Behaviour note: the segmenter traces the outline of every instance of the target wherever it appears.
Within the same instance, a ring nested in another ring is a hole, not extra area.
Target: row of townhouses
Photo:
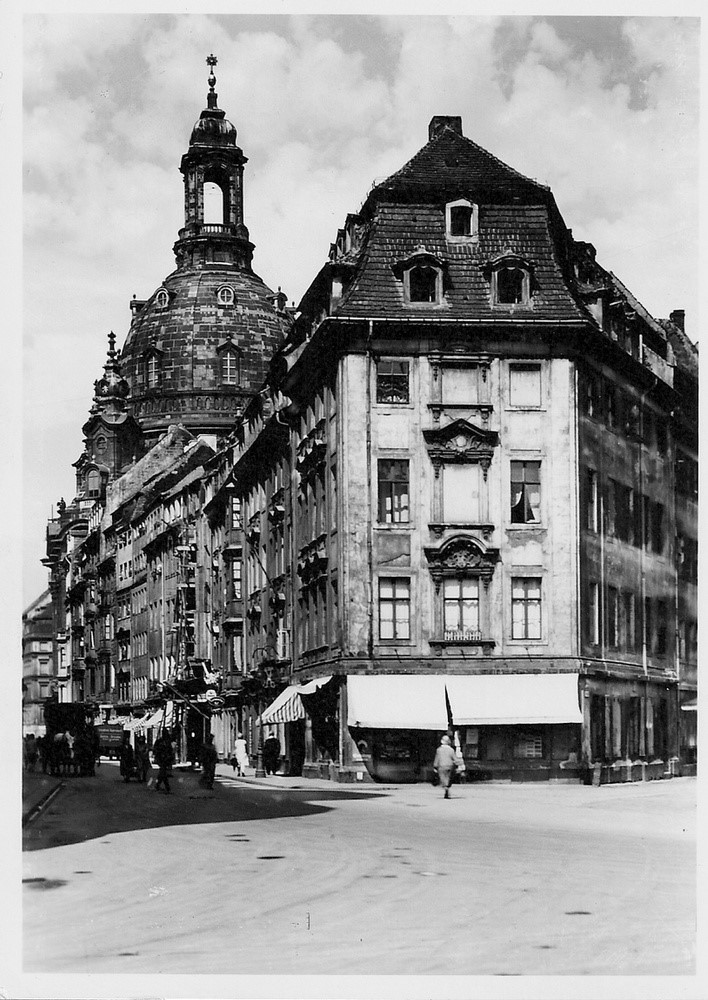
[[[51,699],[84,703],[96,716],[172,726],[184,759],[192,757],[209,729],[227,757],[240,730],[255,754],[265,728],[277,729],[288,772],[351,780],[415,780],[426,776],[440,735],[451,728],[470,778],[620,781],[694,772],[696,761],[697,625],[697,351],[685,332],[682,310],[658,321],[566,226],[549,188],[523,176],[463,135],[461,118],[435,116],[424,147],[396,173],[370,191],[358,213],[348,215],[321,269],[296,310],[255,275],[243,201],[244,154],[218,102],[212,73],[208,98],[181,162],[186,218],[175,245],[176,268],[148,300],[131,300],[132,324],[121,352],[112,333],[84,435],[73,501],[61,503],[47,530],[48,595],[39,600],[51,624]],[[221,192],[218,220],[204,211],[210,187]]]

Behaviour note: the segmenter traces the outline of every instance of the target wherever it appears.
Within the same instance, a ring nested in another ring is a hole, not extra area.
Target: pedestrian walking
[[[135,765],[138,781],[142,783],[146,783],[148,773],[151,767],[146,737],[141,735],[136,737],[136,743],[134,756],[135,758]]]
[[[234,751],[231,760],[232,768],[238,772],[238,776],[244,776],[246,769],[249,765],[249,760],[246,741],[243,737],[242,733],[238,732],[234,745]]]
[[[450,798],[449,790],[456,767],[456,755],[449,737],[446,735],[442,737],[441,742],[436,751],[433,764],[433,768],[439,778],[440,785],[444,790],[444,798]]]
[[[200,752],[200,762],[203,772],[200,781],[200,785],[209,789],[213,789],[215,774],[215,768],[218,761],[218,754],[214,744],[214,734],[208,733]]]
[[[158,768],[158,772],[155,790],[158,791],[163,784],[167,795],[171,792],[169,781],[169,773],[174,760],[174,753],[171,740],[167,731],[163,731],[153,747],[153,756]]]
[[[268,737],[265,741],[263,749],[263,763],[266,774],[275,774],[278,768],[280,753],[280,742],[272,729]]]
[[[128,783],[131,777],[135,776],[135,757],[133,748],[129,741],[129,735],[126,733],[123,738],[123,742],[120,752],[120,773],[123,778],[124,782]]]

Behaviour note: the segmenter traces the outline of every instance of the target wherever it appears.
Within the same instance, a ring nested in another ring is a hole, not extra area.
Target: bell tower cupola
[[[184,181],[185,224],[174,247],[178,269],[208,266],[214,264],[230,264],[250,272],[254,245],[250,242],[243,216],[243,171],[247,158],[236,142],[237,130],[218,106],[214,69],[218,60],[213,54],[206,58],[209,69],[207,103],[192,131],[188,150],[182,157],[180,168]]]

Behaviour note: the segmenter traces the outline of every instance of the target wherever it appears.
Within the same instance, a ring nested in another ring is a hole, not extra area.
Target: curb
[[[45,795],[34,805],[29,808],[22,816],[22,826],[25,827],[41,813],[59,793],[65,786],[64,782],[60,782]]]

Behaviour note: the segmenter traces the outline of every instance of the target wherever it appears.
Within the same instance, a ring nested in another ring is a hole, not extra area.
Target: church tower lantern
[[[244,222],[243,177],[247,159],[236,142],[237,130],[218,106],[215,71],[216,57],[210,54],[207,105],[192,129],[188,149],[179,163],[184,185],[185,222],[174,245],[176,268],[146,300],[131,300],[132,324],[121,355],[122,371],[129,384],[128,407],[141,426],[147,449],[164,435],[170,426],[178,423],[194,434],[224,437],[233,428],[236,418],[263,384],[269,361],[282,342],[290,322],[283,303],[252,269],[253,246]]]

